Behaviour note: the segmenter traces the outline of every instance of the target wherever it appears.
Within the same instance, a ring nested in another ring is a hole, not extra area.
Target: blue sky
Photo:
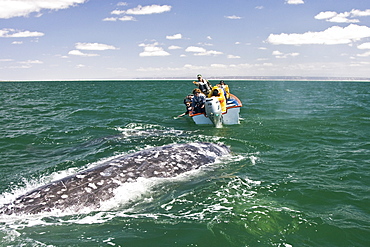
[[[93,79],[122,79],[152,77],[195,77],[199,72],[206,77],[229,76],[312,76],[335,77],[370,77],[370,2],[363,0],[232,0],[225,1],[213,0],[161,0],[139,1],[87,0],[0,0],[0,80],[52,80]]]

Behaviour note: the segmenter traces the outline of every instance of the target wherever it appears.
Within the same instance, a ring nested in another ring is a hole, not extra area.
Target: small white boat
[[[218,99],[214,97],[206,99],[205,107],[206,113],[195,113],[195,115],[191,111],[189,115],[197,125],[213,125],[217,128],[222,128],[223,124],[227,125],[231,125],[240,124],[239,115],[240,111],[240,107],[242,107],[241,101],[234,95],[230,93],[230,97],[227,101],[226,112],[222,113],[220,104]]]

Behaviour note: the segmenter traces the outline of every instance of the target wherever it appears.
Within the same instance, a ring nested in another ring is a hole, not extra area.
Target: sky
[[[366,0],[165,0],[129,0],[125,1],[105,0],[0,0],[0,81],[13,80],[67,80],[157,78],[195,78],[199,73],[206,77],[261,76],[339,77],[370,77],[370,1]]]

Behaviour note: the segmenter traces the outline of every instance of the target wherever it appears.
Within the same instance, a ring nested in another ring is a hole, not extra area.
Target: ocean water
[[[227,81],[231,90],[243,103],[241,110],[241,124],[217,129],[210,126],[196,126],[189,117],[175,118],[185,110],[182,100],[194,87],[190,81],[103,81],[81,82],[24,82],[0,83],[0,205],[10,202],[20,195],[49,182],[94,166],[112,157],[166,144],[200,141],[222,143],[230,147],[232,155],[204,169],[168,179],[159,178],[143,179],[123,186],[112,202],[98,212],[87,208],[81,212],[57,211],[35,215],[0,215],[0,246],[221,246],[370,246],[370,82],[264,81]]]

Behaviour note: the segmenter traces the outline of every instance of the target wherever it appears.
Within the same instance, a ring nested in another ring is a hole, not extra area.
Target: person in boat
[[[220,82],[221,87],[224,91],[225,92],[224,95],[225,93],[225,98],[228,99],[230,98],[230,95],[229,86],[226,84],[225,83],[222,79]]]
[[[193,113],[201,113],[205,112],[205,107],[206,97],[201,91],[199,88],[197,88],[193,90],[193,92],[194,96],[192,100],[192,109]]]
[[[191,94],[187,95],[184,99],[184,104],[189,103],[191,103],[194,96],[193,94]]]
[[[184,99],[184,104],[186,107],[186,112],[178,116],[179,117],[181,117],[189,114],[192,109],[192,100],[194,96],[193,94],[191,94],[187,95]]]
[[[196,84],[204,95],[208,95],[211,90],[212,87],[209,81],[203,78],[201,74],[198,74],[197,77],[198,81],[195,81],[192,83]]]
[[[217,86],[214,86],[208,96],[208,98],[215,97],[219,100],[222,112],[226,112],[226,103],[227,105],[226,99],[224,95],[224,91],[221,87],[221,85]]]
[[[218,84],[216,85],[222,93],[224,95],[225,99],[229,99],[227,97],[228,95],[226,91],[222,86],[221,84]]]

